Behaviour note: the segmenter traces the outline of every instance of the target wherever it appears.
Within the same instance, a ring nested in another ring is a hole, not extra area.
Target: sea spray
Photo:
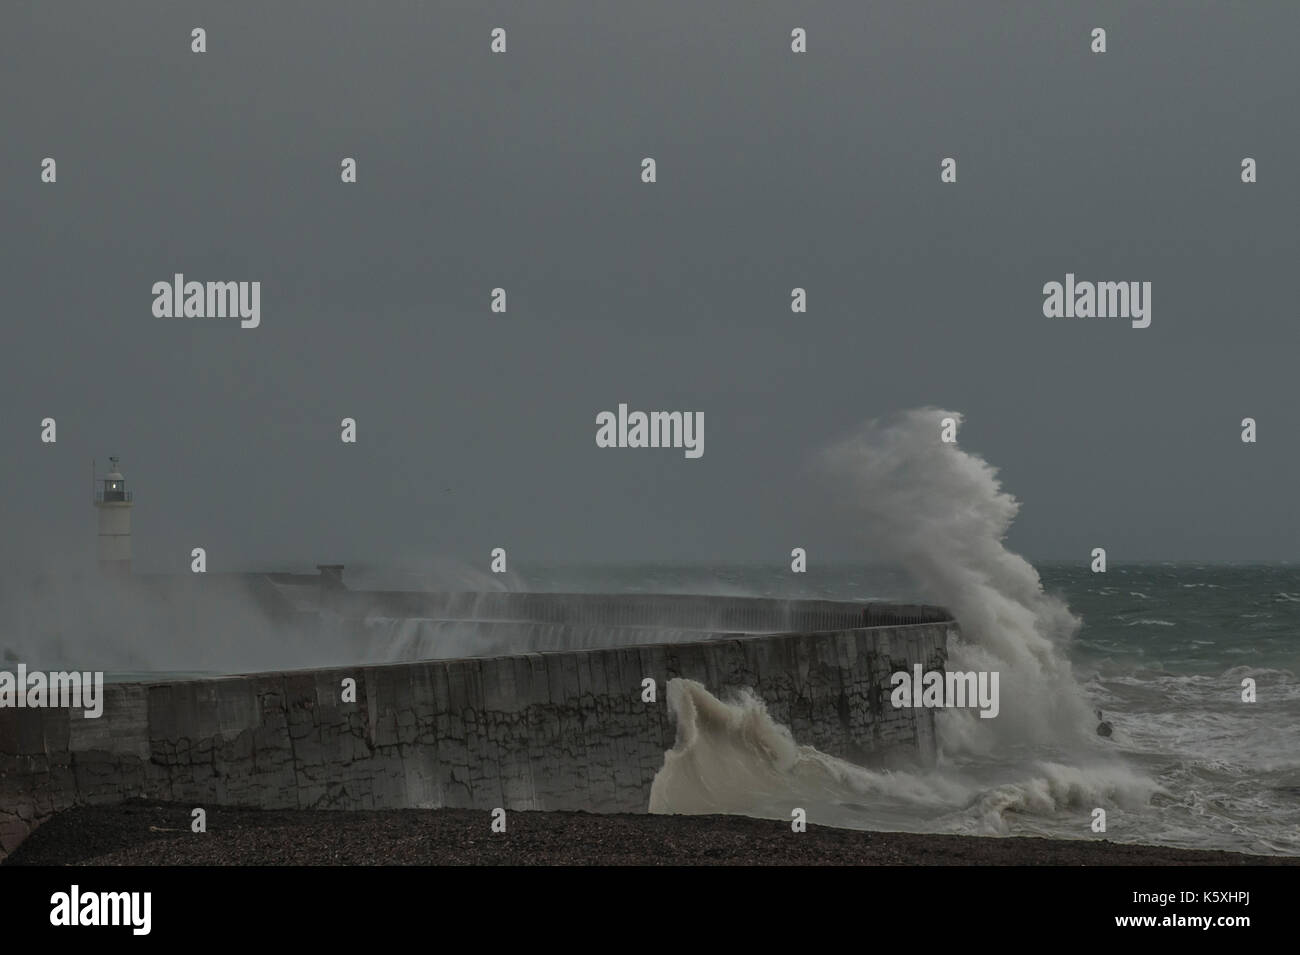
[[[925,407],[886,422],[873,421],[820,455],[819,466],[847,519],[875,554],[903,565],[927,598],[952,610],[963,635],[949,646],[950,668],[1001,674],[1003,707],[996,718],[980,720],[977,709],[941,710],[935,718],[941,747],[937,766],[912,772],[881,772],[854,765],[796,742],[786,728],[772,721],[761,701],[744,692],[727,704],[693,681],[673,680],[668,687],[668,707],[678,726],[677,740],[651,786],[651,812],[731,812],[786,819],[793,808],[805,808],[809,822],[848,827],[1008,834],[1012,817],[1019,832],[1058,833],[1065,818],[1075,818],[1082,836],[1092,808],[1115,804],[1136,808],[1147,804],[1158,787],[1127,764],[1095,736],[1092,710],[1072,673],[1066,650],[1081,624],[1061,599],[1045,593],[1036,570],[1002,543],[1020,505],[1001,487],[996,470],[980,458],[940,439],[940,421],[961,415]]]
[[[648,808],[651,813],[728,813],[787,820],[794,808],[805,809],[809,823],[847,828],[1004,835],[1012,831],[1008,820],[1014,818],[1019,832],[1059,836],[1062,812],[1083,819],[1094,805],[1141,805],[1149,799],[1152,786],[1120,764],[1069,766],[1049,761],[984,761],[978,765],[941,760],[939,766],[885,771],[866,768],[798,743],[787,728],[773,720],[762,701],[746,690],[737,690],[728,702],[717,698],[697,681],[677,678],[667,684],[667,705],[677,726],[677,739],[652,783]]]
[[[958,620],[963,637],[950,648],[950,665],[960,670],[1001,672],[1003,705],[999,718],[982,722],[961,711],[940,714],[940,740],[948,749],[986,752],[1005,745],[1059,743],[1071,750],[1091,736],[1095,720],[1071,671],[1066,651],[1081,622],[1059,598],[1046,594],[1034,566],[1006,549],[1003,541],[1021,505],[1002,488],[995,469],[980,457],[940,440],[940,420],[951,417],[960,427],[961,414],[930,408],[911,410],[890,421],[870,421],[856,433],[823,452],[819,465],[849,522],[876,553],[903,566],[928,598],[946,606]]]
[[[677,726],[677,741],[652,783],[648,810],[655,813],[735,813],[774,818],[788,818],[792,807],[806,808],[815,823],[849,825],[840,815],[840,807],[856,805],[864,796],[893,796],[943,809],[966,799],[968,791],[935,786],[912,773],[876,773],[797,743],[788,728],[771,719],[764,702],[743,688],[728,702],[718,699],[697,681],[675,678],[667,684],[667,704]]]

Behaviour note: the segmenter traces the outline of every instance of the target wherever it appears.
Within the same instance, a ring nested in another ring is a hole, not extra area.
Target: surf
[[[948,607],[960,624],[961,637],[950,641],[948,666],[954,670],[1000,673],[1002,706],[996,719],[982,719],[971,709],[941,710],[935,715],[940,750],[935,767],[886,772],[859,766],[798,743],[788,729],[772,721],[761,701],[743,691],[727,702],[690,680],[670,682],[667,701],[678,735],[651,787],[650,812],[730,812],[786,819],[795,807],[807,809],[809,820],[840,826],[995,833],[1009,833],[1017,815],[1078,815],[1080,836],[1087,833],[1087,813],[1095,807],[1146,805],[1157,789],[1154,782],[1129,766],[1108,741],[1097,735],[1095,711],[1073,673],[1067,651],[1082,622],[1061,599],[1046,592],[1035,568],[1003,543],[1021,505],[1001,484],[996,469],[979,456],[940,440],[940,421],[960,413],[922,407],[888,419],[871,421],[817,455],[816,471],[865,551],[903,567],[927,600]]]

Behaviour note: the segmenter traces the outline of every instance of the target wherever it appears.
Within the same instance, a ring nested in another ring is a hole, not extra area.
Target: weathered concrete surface
[[[860,762],[903,752],[926,758],[934,751],[933,712],[889,706],[889,675],[916,663],[942,669],[951,622],[799,633],[702,637],[694,642],[289,672],[171,683],[107,685],[104,716],[90,721],[74,710],[0,709],[0,858],[42,821],[63,808],[140,797],[210,805],[274,808],[479,808],[645,811],[651,783],[676,735],[664,701],[666,681],[676,676],[697,680],[717,695],[751,687],[797,741]],[[641,683],[648,676],[658,681],[658,703],[641,703]],[[356,702],[342,702],[343,680],[356,680]]]

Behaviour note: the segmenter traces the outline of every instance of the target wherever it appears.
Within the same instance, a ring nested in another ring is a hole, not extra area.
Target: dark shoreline
[[[135,801],[124,805],[79,808],[58,814],[34,832],[3,864],[12,865],[904,865],[1235,866],[1300,864],[1300,857],[1266,856],[1118,843],[1102,839],[1065,840],[871,832],[809,826],[805,833],[793,833],[788,822],[733,816],[670,816],[517,811],[507,814],[507,833],[492,833],[489,813],[480,810],[298,811],[212,808],[207,814],[207,833],[190,832],[191,805]]]

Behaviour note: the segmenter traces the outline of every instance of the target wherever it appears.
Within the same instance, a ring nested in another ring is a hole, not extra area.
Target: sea
[[[981,719],[973,709],[938,709],[935,716],[938,755],[933,765],[867,767],[818,751],[775,720],[747,687],[710,687],[677,679],[664,688],[678,736],[650,790],[651,813],[727,813],[790,820],[793,806],[811,823],[852,829],[1085,839],[1300,856],[1300,566],[1289,563],[1163,562],[1031,562],[1007,548],[1008,531],[1022,509],[988,461],[936,438],[938,422],[959,413],[924,408],[875,422],[820,454],[816,466],[828,485],[824,501],[861,540],[862,562],[823,562],[814,554],[803,574],[786,563],[608,562],[538,564],[515,557],[508,576],[461,568],[349,562],[345,582],[353,589],[666,593],[924,603],[945,606],[960,625],[948,645],[948,670],[999,674],[1000,702],[997,718]],[[371,620],[366,661],[339,660],[348,640],[330,641],[326,628],[283,639],[260,628],[256,611],[205,613],[189,604],[151,607],[149,617],[112,607],[113,591],[43,585],[0,597],[0,658],[47,666],[95,667],[125,678],[272,670],[488,651],[432,640],[428,621]]]
[[[669,752],[652,792],[652,812],[720,812],[788,819],[791,805],[806,809],[810,822],[846,828],[1095,839],[1300,856],[1300,567],[1291,564],[1143,563],[1112,565],[1099,574],[1083,561],[1026,563],[1017,572],[1037,582],[1039,598],[1003,598],[996,584],[954,602],[903,569],[845,563],[818,565],[795,575],[786,564],[591,563],[537,567],[510,576],[509,589],[579,593],[671,593],[936,603],[953,610],[962,633],[950,647],[949,668],[1000,672],[1001,713],[982,722],[969,711],[936,711],[939,752],[935,766],[914,769],[861,767],[815,750],[768,716],[762,703],[737,687],[674,686],[667,700],[679,725],[679,751]],[[62,654],[41,652],[58,642],[45,638],[6,657],[45,666],[103,666],[112,680],[177,678],[342,663],[340,656],[312,657],[321,647],[282,647],[250,626],[208,624],[215,635],[184,642],[172,617],[120,634],[65,620]],[[427,574],[355,564],[348,568],[348,584],[357,589],[427,589]],[[419,621],[375,620],[370,663],[411,657],[407,634]],[[79,641],[72,653],[65,635],[84,632],[99,640],[96,654]],[[1095,732],[1102,719],[1112,728],[1109,738]],[[464,581],[457,587],[485,589],[480,581]]]
[[[1068,608],[1081,624],[1060,650],[1089,713],[1077,734],[998,734],[985,741],[967,739],[957,721],[972,722],[968,713],[939,712],[939,764],[925,771],[871,770],[820,754],[768,719],[757,699],[728,699],[719,688],[692,687],[670,700],[678,718],[705,724],[717,739],[695,738],[696,752],[670,757],[651,797],[659,811],[733,811],[788,819],[791,800],[802,797],[810,820],[846,828],[1097,839],[1266,854],[1300,855],[1300,567],[1288,564],[1147,563],[1110,566],[1101,574],[1082,562],[1042,562],[1034,568],[1045,596]],[[528,578],[528,589],[633,593],[702,593],[859,601],[936,599],[902,570],[838,564],[795,575],[787,565],[685,566],[650,565],[553,567]],[[1097,736],[1096,710],[1111,728],[1110,737]],[[1008,673],[1000,688],[1004,699],[1018,689]],[[698,712],[709,704],[727,708],[705,720]]]

